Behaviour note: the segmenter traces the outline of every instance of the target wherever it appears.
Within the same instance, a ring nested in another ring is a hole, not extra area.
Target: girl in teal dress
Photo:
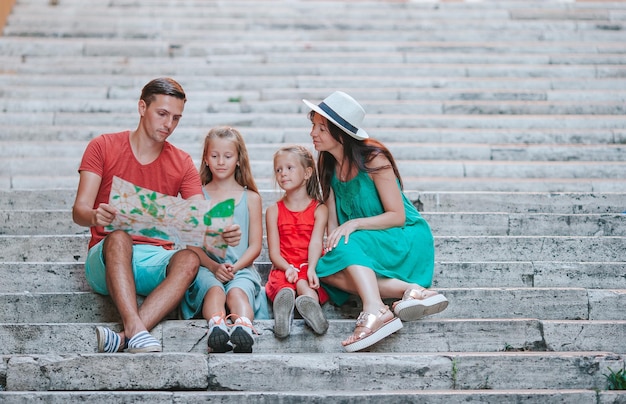
[[[318,153],[318,167],[324,202],[328,205],[329,215],[325,255],[318,261],[317,274],[329,291],[331,299],[338,305],[343,304],[351,294],[359,295],[363,304],[363,310],[357,320],[354,333],[341,343],[345,350],[351,352],[365,349],[402,328],[402,321],[411,321],[440,312],[447,307],[448,301],[444,296],[427,288],[431,286],[434,269],[434,244],[430,227],[402,191],[402,181],[393,156],[383,144],[369,137],[361,127],[365,112],[359,103],[343,92],[334,92],[318,105],[302,100],[312,110],[309,115],[312,124],[311,135],[314,146]],[[383,302],[382,298],[398,298],[391,310]]]
[[[234,220],[241,228],[241,239],[238,245],[234,247],[229,246],[224,259],[198,247],[188,247],[196,252],[200,260],[200,268],[194,281],[188,289],[181,303],[181,311],[183,318],[187,319],[201,316],[208,321],[208,350],[212,353],[221,353],[229,351],[251,353],[257,333],[252,322],[255,318],[269,318],[267,300],[261,279],[254,265],[261,251],[263,238],[262,215],[262,201],[251,172],[249,156],[242,135],[238,130],[228,127],[211,128],[205,139],[200,171],[205,198],[217,203],[234,198]]]

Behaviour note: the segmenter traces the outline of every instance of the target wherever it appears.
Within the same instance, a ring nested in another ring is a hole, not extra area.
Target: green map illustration
[[[119,211],[113,222],[105,229],[109,231],[122,230],[130,234],[165,240],[173,242],[177,248],[183,248],[188,245],[202,247],[215,255],[223,258],[226,254],[227,245],[222,237],[223,229],[233,223],[235,200],[229,199],[215,204],[207,200],[188,200],[159,193],[155,191],[140,187],[118,177],[114,177],[108,203]]]

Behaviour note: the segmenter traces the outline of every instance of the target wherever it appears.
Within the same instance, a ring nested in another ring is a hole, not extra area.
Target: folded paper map
[[[114,220],[105,230],[111,231],[119,229],[133,235],[137,235],[165,240],[173,242],[177,248],[183,248],[188,245],[201,247],[222,259],[226,254],[227,245],[222,237],[223,229],[233,223],[234,207],[234,199],[229,199],[216,204],[206,200],[188,200],[159,193],[136,185],[118,177],[114,177],[108,203],[119,211]]]

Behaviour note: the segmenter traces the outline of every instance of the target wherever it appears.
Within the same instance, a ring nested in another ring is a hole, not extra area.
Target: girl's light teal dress
[[[206,268],[201,266],[195,279],[186,292],[180,306],[183,319],[195,318],[201,315],[203,301],[208,290],[212,287],[221,287],[226,293],[233,288],[240,288],[246,293],[254,312],[255,319],[270,319],[269,308],[265,291],[262,285],[262,280],[255,267],[251,266],[237,271],[233,280],[223,284]],[[240,225],[242,235],[239,244],[234,247],[228,246],[226,258],[221,258],[207,252],[208,257],[219,263],[227,262],[234,264],[238,259],[248,248],[249,216],[247,197],[248,190],[244,190],[243,195],[234,210],[234,222]],[[210,200],[208,193],[203,189],[205,199]]]
[[[425,287],[431,287],[434,269],[434,242],[430,227],[403,192],[402,194],[406,217],[405,226],[380,230],[358,230],[350,235],[348,244],[344,244],[343,238],[336,247],[321,258],[316,267],[317,274],[321,278],[334,274],[351,265],[358,265],[370,268],[381,278],[394,278]],[[384,213],[383,206],[373,181],[366,172],[359,172],[355,178],[342,183],[333,175],[331,185],[335,198],[338,223],[342,224],[351,219],[374,216]],[[325,284],[333,302],[338,305],[345,303],[350,294]]]

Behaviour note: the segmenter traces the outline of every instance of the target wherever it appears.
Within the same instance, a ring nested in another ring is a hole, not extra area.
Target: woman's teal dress
[[[383,230],[358,230],[350,235],[348,244],[344,244],[342,239],[335,248],[320,258],[316,268],[317,274],[321,278],[334,274],[351,265],[358,265],[370,268],[381,278],[394,278],[425,287],[431,287],[434,269],[434,242],[430,227],[403,192],[402,195],[406,216],[405,227],[395,227]],[[385,213],[374,182],[366,172],[359,172],[356,177],[346,182],[340,182],[334,174],[330,183],[334,193],[338,222],[342,224],[351,219],[374,216]],[[324,284],[334,303],[340,305],[347,301],[349,294],[339,289]]]

